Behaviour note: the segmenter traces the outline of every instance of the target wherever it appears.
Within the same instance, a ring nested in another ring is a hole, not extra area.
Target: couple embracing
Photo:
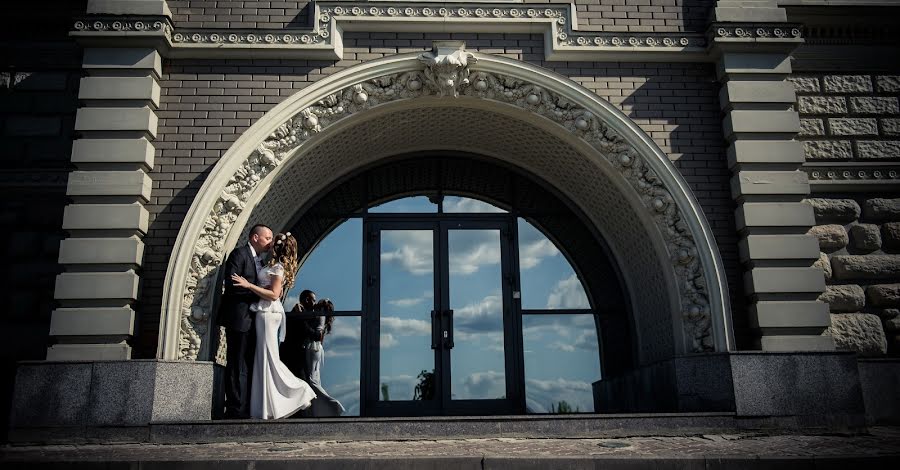
[[[226,330],[227,352],[225,374],[225,419],[246,418],[275,419],[291,415],[298,411],[309,408],[317,394],[307,381],[309,377],[297,378],[281,360],[278,346],[286,338],[286,314],[280,298],[293,286],[298,267],[297,242],[289,233],[273,235],[271,229],[264,225],[256,225],[250,229],[248,244],[234,248],[225,263],[225,287],[217,320]],[[264,262],[263,255],[269,251],[271,255]]]

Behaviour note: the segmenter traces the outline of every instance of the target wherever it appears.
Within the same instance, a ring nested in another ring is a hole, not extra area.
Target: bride
[[[253,418],[262,419],[279,419],[309,407],[316,394],[307,383],[293,375],[288,368],[280,359],[278,345],[285,340],[285,312],[279,297],[291,288],[298,268],[297,243],[288,231],[287,235],[279,233],[275,236],[270,259],[258,272],[257,278],[261,285],[256,286],[237,274],[231,276],[236,285],[250,290],[260,297],[260,301],[250,307],[255,313],[256,349],[251,382],[250,412]]]

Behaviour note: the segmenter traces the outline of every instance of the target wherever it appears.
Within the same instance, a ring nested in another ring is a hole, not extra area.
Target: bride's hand
[[[239,287],[248,288],[250,285],[249,281],[237,274],[232,274],[231,278],[234,282],[235,287]]]

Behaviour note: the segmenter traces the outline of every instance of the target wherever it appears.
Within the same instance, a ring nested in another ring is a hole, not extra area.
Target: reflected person
[[[324,365],[325,352],[324,347],[324,339],[326,334],[330,333],[334,319],[334,304],[328,299],[323,299],[315,305],[314,313],[318,315],[306,320],[314,333],[308,337],[305,345],[306,357],[306,367],[308,374],[308,382],[317,395],[311,406],[309,412],[312,417],[324,417],[339,416],[346,411],[339,401],[327,394],[321,382],[321,370]]]

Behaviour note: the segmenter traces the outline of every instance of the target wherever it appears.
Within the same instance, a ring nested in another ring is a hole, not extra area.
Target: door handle
[[[452,309],[444,311],[444,312],[447,323],[443,333],[443,344],[446,349],[451,349],[454,347],[453,332],[453,310]]]
[[[437,349],[439,340],[438,337],[438,331],[440,331],[440,326],[438,323],[437,313],[434,309],[431,312],[431,329],[432,333],[431,338],[431,349]]]

